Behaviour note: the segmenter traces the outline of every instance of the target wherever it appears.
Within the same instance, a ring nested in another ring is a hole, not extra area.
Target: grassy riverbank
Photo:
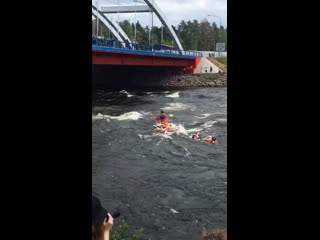
[[[216,58],[212,58],[208,57],[207,59],[210,61],[225,72],[226,74],[227,72],[227,57]]]

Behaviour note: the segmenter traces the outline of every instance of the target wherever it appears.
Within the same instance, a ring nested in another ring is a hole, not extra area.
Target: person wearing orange
[[[218,142],[215,137],[212,137],[212,139],[211,143],[214,144],[218,144]]]
[[[218,144],[218,142],[216,138],[212,135],[208,135],[207,137],[201,139],[200,132],[196,133],[198,134],[192,134],[192,138],[196,140],[201,140],[205,141],[210,142],[213,144]]]

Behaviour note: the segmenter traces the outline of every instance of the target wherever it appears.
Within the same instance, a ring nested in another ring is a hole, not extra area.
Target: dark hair
[[[163,109],[162,111],[161,109],[161,113],[164,113]]]

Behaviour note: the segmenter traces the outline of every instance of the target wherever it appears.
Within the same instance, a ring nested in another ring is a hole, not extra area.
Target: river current
[[[118,209],[121,213],[121,217],[114,220],[114,230],[124,219],[132,231],[143,227],[144,239],[164,239],[185,240],[200,237],[203,225],[208,229],[227,227],[227,88],[198,88],[192,89],[169,91],[133,91],[125,90],[114,92],[102,90],[97,90],[93,93],[92,122],[92,183],[93,193],[99,197],[103,205],[110,212]],[[151,117],[159,115],[160,110],[164,110],[168,114],[174,114],[170,118],[172,125],[178,127],[178,132],[166,134],[160,133],[152,128],[156,121]],[[219,143],[215,145],[210,143],[196,141],[191,138],[191,134],[200,131],[203,137],[214,134]]]

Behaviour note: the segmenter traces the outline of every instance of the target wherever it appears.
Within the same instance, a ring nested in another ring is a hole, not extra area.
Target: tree
[[[205,19],[200,22],[200,23],[196,20],[185,22],[183,19],[178,26],[171,26],[176,33],[182,46],[185,50],[206,51],[213,51],[214,47],[217,42],[224,42],[227,50],[227,29],[222,26],[218,27],[216,23],[214,22],[210,25],[208,21]],[[142,44],[149,45],[149,31],[151,31],[150,26],[143,27],[139,22],[136,23],[137,33],[136,31],[137,37],[136,42]],[[128,20],[123,20],[125,21],[119,23],[121,27],[131,40],[135,39],[134,38],[135,27],[134,23],[130,24]],[[162,27],[153,26],[152,28],[150,44],[160,44],[161,42]],[[167,45],[173,45],[173,40],[168,29],[163,28],[163,39],[162,44]],[[99,21],[99,35],[109,38],[109,30]],[[96,32],[96,21],[95,18],[92,22],[92,31],[94,35]],[[114,37],[111,32],[111,37]]]
[[[198,50],[207,51],[210,49],[210,26],[209,22],[205,19],[200,24],[200,49]]]
[[[122,29],[126,34],[129,38],[130,40],[134,38],[134,31],[133,33],[132,28],[128,20],[124,20],[124,21],[119,23],[119,24]]]

